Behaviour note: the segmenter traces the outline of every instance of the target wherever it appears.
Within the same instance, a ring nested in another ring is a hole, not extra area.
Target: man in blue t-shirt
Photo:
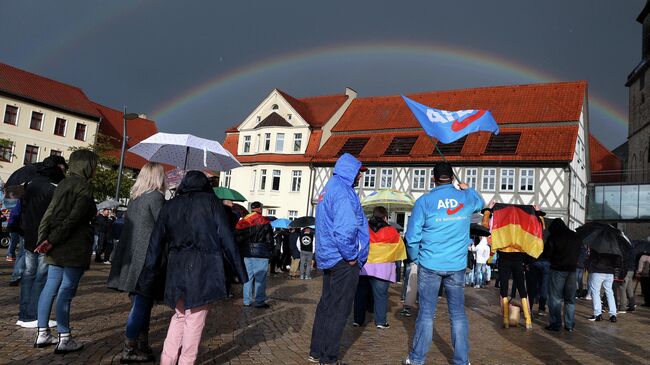
[[[440,285],[444,285],[447,294],[452,340],[454,347],[453,364],[469,364],[468,324],[464,308],[464,280],[467,256],[467,244],[470,240],[469,233],[472,214],[480,211],[484,205],[484,201],[478,192],[462,182],[459,186],[460,190],[453,185],[454,177],[452,166],[447,162],[436,164],[434,170],[435,188],[421,197],[415,202],[406,233],[408,258],[418,265],[418,280],[419,308],[412,348],[404,364],[424,364],[432,341],[433,323]]]

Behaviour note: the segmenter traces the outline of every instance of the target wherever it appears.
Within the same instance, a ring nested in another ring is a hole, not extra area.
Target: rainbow
[[[270,58],[238,68],[224,74],[218,74],[204,82],[195,86],[154,108],[153,115],[154,119],[160,120],[213,93],[244,81],[251,80],[259,75],[277,70],[284,67],[312,62],[328,57],[340,57],[390,55],[404,55],[426,57],[437,57],[444,60],[455,63],[521,79],[525,82],[538,83],[560,81],[556,76],[496,55],[440,44],[392,42],[333,45],[300,51]],[[592,94],[589,97],[590,108],[627,129],[627,112],[618,108],[599,96]],[[405,94],[410,91],[404,90]]]

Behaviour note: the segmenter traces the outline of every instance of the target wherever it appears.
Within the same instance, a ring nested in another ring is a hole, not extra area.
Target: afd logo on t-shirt
[[[438,202],[437,209],[446,209],[446,211],[447,215],[453,215],[460,211],[464,206],[463,204],[458,202],[457,200],[448,198],[449,199],[440,199]]]

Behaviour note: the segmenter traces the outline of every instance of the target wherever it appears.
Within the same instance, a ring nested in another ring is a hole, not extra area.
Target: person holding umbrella
[[[235,273],[243,282],[247,281],[247,276],[221,201],[215,195],[205,174],[199,171],[189,171],[179,185],[176,196],[166,203],[160,211],[151,235],[144,266],[135,289],[140,294],[151,297],[156,287],[164,281],[164,302],[176,312],[171,318],[160,361],[161,365],[182,364],[193,364],[197,357],[203,329],[210,305],[219,299],[226,297],[225,276],[224,265],[230,265]],[[163,279],[160,274],[166,271]]]

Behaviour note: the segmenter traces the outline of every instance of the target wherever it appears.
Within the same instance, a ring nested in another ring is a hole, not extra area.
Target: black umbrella
[[[304,217],[297,218],[292,221],[289,226],[289,227],[294,228],[302,228],[306,227],[315,226],[315,217],[309,216],[302,216]]]
[[[37,170],[42,163],[38,162],[39,163],[29,164],[24,166],[13,172],[9,177],[5,184],[5,188],[12,186],[21,185],[37,176]]]
[[[490,236],[491,234],[488,228],[476,223],[471,223],[470,228],[470,235],[473,236]]]
[[[631,247],[630,243],[621,231],[610,225],[597,222],[589,222],[576,229],[576,233],[580,236],[584,244],[588,246],[592,250],[602,254],[611,254],[621,256],[625,256],[627,252]]]

